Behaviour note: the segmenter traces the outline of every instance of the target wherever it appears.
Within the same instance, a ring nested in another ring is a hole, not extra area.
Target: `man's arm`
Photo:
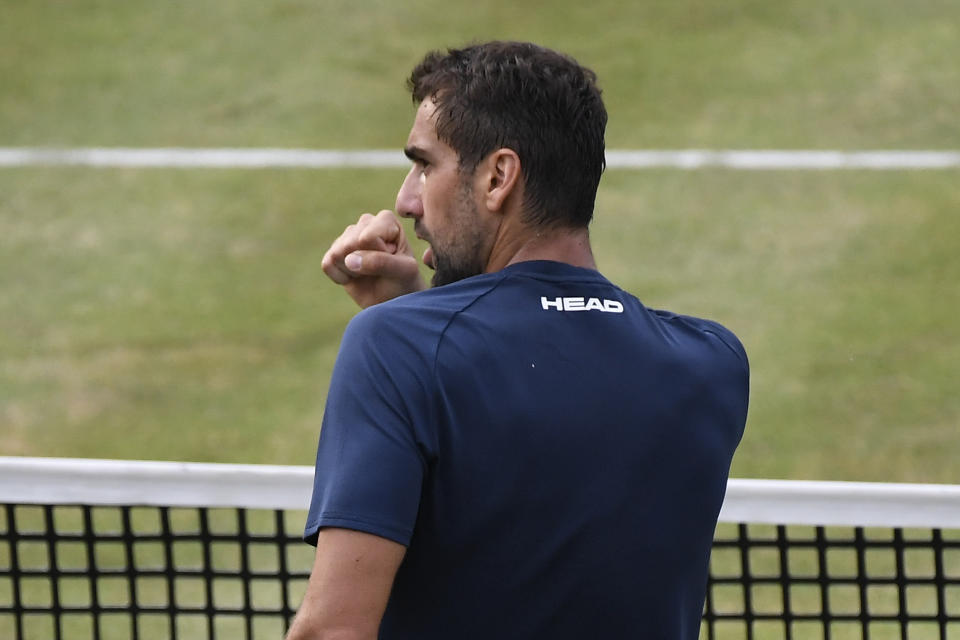
[[[287,640],[376,640],[394,578],[406,551],[403,545],[372,534],[340,528],[323,528],[318,535],[315,561],[301,606],[287,636]]]
[[[418,264],[397,216],[389,210],[384,210],[375,215],[363,214],[355,224],[348,226],[334,242],[323,258],[322,267],[329,279],[343,286],[354,301],[364,308],[398,296],[427,288],[420,273]]]

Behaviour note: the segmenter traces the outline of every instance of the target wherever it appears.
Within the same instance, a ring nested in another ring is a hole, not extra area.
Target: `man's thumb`
[[[360,250],[348,254],[344,259],[344,263],[350,271],[360,275],[398,279],[408,278],[419,272],[416,260],[413,256],[389,253],[382,251]]]
[[[362,268],[362,255],[358,252],[354,252],[347,255],[344,259],[345,266],[351,271],[359,273]]]

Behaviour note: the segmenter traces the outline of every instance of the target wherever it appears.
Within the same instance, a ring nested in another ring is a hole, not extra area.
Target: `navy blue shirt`
[[[320,527],[342,527],[376,534],[408,546],[381,625],[381,638],[630,638],[697,639],[711,544],[733,454],[742,434],[747,413],[748,365],[743,347],[733,334],[714,322],[649,309],[596,272],[556,262],[532,261],[377,305],[359,313],[347,327],[333,374],[319,442],[314,491],[304,537],[314,544]]]

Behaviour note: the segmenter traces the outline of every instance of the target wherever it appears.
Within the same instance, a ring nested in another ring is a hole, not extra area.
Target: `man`
[[[434,269],[433,288],[427,291],[397,216],[388,211],[363,216],[337,239],[323,259],[324,271],[365,308],[348,325],[333,374],[320,436],[314,492],[304,538],[318,546],[310,583],[288,638],[697,638],[712,539],[732,456],[742,434],[747,409],[748,369],[744,350],[734,335],[716,323],[648,309],[597,272],[587,231],[604,162],[605,111],[593,73],[566,56],[529,44],[495,42],[427,55],[409,81],[417,111],[405,151],[414,164],[397,194],[396,213],[413,220],[416,234],[430,243],[422,261]]]

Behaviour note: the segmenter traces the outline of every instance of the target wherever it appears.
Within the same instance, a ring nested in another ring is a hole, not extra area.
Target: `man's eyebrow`
[[[407,158],[414,162],[425,162],[427,159],[427,155],[423,149],[415,146],[406,146],[403,151]]]

